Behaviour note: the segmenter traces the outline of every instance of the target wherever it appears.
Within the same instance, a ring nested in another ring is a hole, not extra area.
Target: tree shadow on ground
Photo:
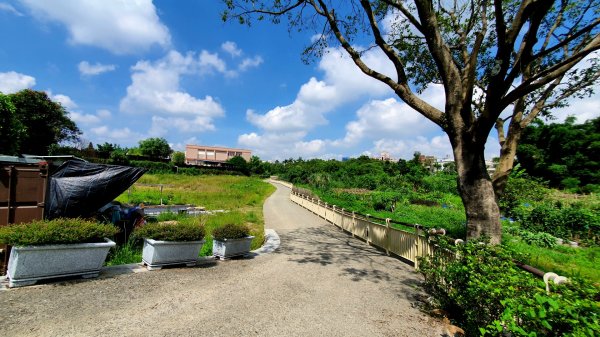
[[[411,266],[394,257],[387,256],[386,252],[369,245],[364,241],[354,237],[337,227],[325,222],[322,226],[298,229],[280,234],[282,244],[277,251],[278,254],[288,255],[288,260],[301,264],[315,264],[325,267],[335,267],[339,269],[338,275],[347,277],[356,282],[365,281],[395,285],[417,289],[421,281],[418,275]]]

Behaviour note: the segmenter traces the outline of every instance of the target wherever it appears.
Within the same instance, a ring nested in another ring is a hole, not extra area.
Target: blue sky
[[[223,23],[219,17],[224,6],[217,0],[190,1],[146,0],[125,1],[67,0],[40,1],[36,0],[0,1],[0,29],[3,43],[0,49],[0,92],[9,93],[28,88],[45,91],[67,109],[82,131],[84,143],[115,143],[128,147],[136,146],[139,140],[151,137],[164,137],[175,150],[183,150],[186,144],[195,144],[246,148],[265,160],[293,158],[331,158],[354,157],[363,154],[377,156],[384,150],[396,158],[410,158],[415,151],[440,157],[451,156],[449,142],[439,128],[407,107],[386,87],[360,73],[339,49],[332,49],[323,57],[308,65],[302,62],[301,53],[312,37],[310,32],[288,34],[287,26],[258,23],[249,28],[233,22]],[[558,121],[578,112],[580,121],[600,115],[600,97],[597,93],[592,98],[573,102],[570,108],[557,111]],[[438,86],[430,86],[422,95],[436,106],[442,108],[444,103],[443,90]],[[392,67],[382,55],[374,51],[366,54],[365,59],[370,66],[382,70]],[[486,148],[487,158],[497,156],[499,147],[493,134]]]

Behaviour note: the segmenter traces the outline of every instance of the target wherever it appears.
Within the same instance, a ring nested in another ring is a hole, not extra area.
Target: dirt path
[[[266,228],[274,228],[280,236],[281,246],[275,252],[247,259],[216,262],[193,268],[173,268],[84,281],[78,280],[0,291],[0,336],[139,336],[143,335],[164,336],[416,336],[425,337],[442,335],[441,325],[411,306],[419,278],[407,265],[386,256],[341,232],[333,226],[290,201],[287,188],[279,186],[277,191],[264,205]]]

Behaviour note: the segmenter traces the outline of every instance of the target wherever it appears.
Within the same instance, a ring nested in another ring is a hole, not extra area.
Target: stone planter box
[[[213,240],[213,255],[217,258],[223,259],[227,259],[232,257],[241,256],[247,255],[250,251],[251,242],[254,236],[247,236],[249,237],[238,239],[226,239],[223,241],[217,240]]]
[[[151,239],[144,239],[144,242],[142,258],[143,263],[147,265],[147,270],[157,270],[167,265],[184,264],[187,266],[193,266],[196,264],[200,250],[205,241],[204,240],[196,241],[159,241]]]
[[[9,287],[17,287],[35,284],[38,280],[79,275],[85,278],[97,277],[101,269],[110,249],[115,246],[114,242],[106,238],[106,242],[98,243],[85,243],[29,246],[13,247],[11,251],[8,266],[7,274],[9,281]]]

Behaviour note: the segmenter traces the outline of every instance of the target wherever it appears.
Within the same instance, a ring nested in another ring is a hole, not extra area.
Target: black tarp
[[[122,166],[98,164],[71,160],[63,163],[51,176],[46,201],[45,216],[48,220],[60,217],[90,217],[103,206],[110,202],[126,190],[143,175],[146,169]]]

